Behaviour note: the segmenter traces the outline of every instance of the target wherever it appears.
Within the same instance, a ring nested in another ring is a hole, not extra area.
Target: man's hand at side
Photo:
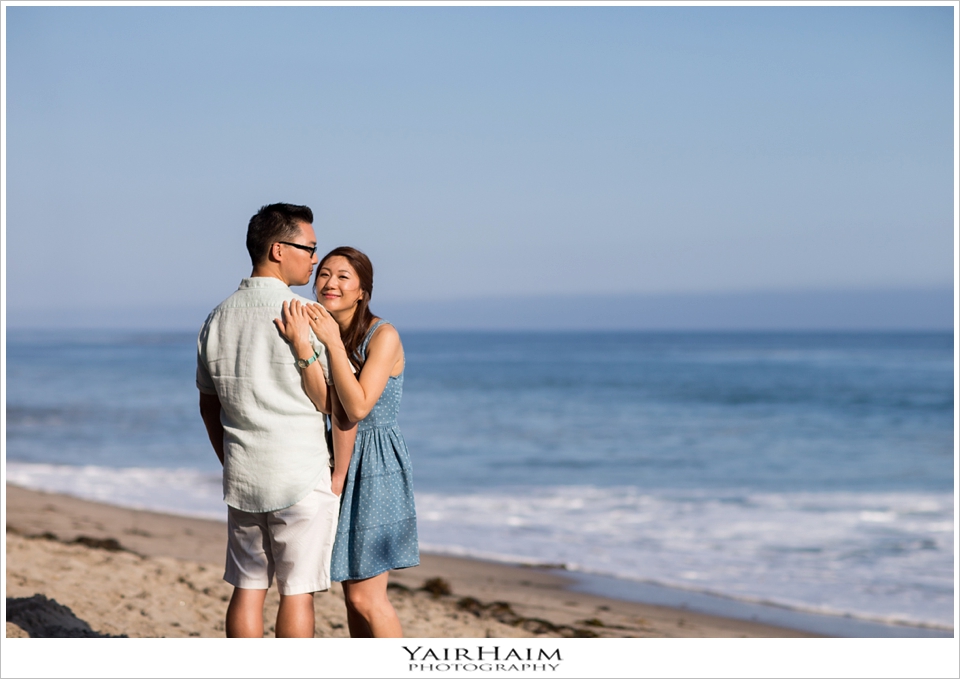
[[[221,408],[220,400],[216,394],[206,394],[201,391],[199,404],[201,416],[205,425],[210,441],[222,465],[224,461],[224,451],[223,447],[224,431],[220,418]]]

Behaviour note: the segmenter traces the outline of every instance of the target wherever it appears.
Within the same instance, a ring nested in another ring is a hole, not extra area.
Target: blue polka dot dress
[[[356,441],[342,493],[340,515],[331,564],[331,578],[335,581],[367,579],[389,570],[419,565],[419,552],[411,464],[408,452],[397,423],[397,417],[402,393],[403,375],[390,377],[379,399],[369,415],[358,423]],[[375,330],[386,321],[380,320],[373,325],[358,350],[361,360],[365,360],[367,347]]]

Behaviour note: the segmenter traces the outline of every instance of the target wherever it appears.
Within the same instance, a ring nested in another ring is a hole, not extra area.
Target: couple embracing
[[[332,580],[342,583],[352,637],[400,637],[403,631],[386,593],[389,570],[419,565],[419,557],[410,460],[396,421],[403,384],[404,352],[396,330],[369,310],[374,274],[368,257],[353,248],[336,248],[318,262],[312,212],[308,207],[279,203],[263,207],[249,222],[246,245],[254,266],[250,277],[209,315],[199,334],[197,376],[201,415],[216,454],[223,465],[223,489],[228,511],[228,541],[224,579],[235,587],[225,619],[227,637],[262,637],[265,594],[276,576],[280,597],[276,626],[276,637],[312,637],[314,633],[314,592],[328,590]],[[296,295],[288,286],[308,284],[317,265],[314,288],[319,304]]]

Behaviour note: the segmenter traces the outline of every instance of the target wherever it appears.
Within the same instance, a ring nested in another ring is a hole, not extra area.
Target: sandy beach
[[[223,620],[232,588],[222,580],[225,525],[219,522],[128,509],[6,485],[6,537],[7,637],[46,636],[223,637]],[[791,637],[814,636],[803,632],[663,607],[615,600],[569,591],[570,580],[560,572],[424,553],[421,566],[392,573],[389,593],[408,637],[443,638],[574,637]],[[341,588],[337,585],[315,597],[317,637],[348,637]],[[272,636],[278,597],[274,586],[267,597],[265,636]]]

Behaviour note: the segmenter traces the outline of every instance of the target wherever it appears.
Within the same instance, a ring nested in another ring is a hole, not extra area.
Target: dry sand
[[[223,621],[231,589],[222,579],[226,532],[224,523],[121,508],[7,485],[6,585],[7,607],[6,636],[223,637]],[[798,637],[811,635],[791,630],[662,607],[608,599],[569,591],[570,579],[557,572],[424,553],[421,566],[392,573],[389,593],[408,637],[472,638],[500,637]],[[316,637],[348,637],[342,591],[336,584],[331,591],[315,595]],[[265,636],[272,636],[279,596],[274,586],[266,599]]]

